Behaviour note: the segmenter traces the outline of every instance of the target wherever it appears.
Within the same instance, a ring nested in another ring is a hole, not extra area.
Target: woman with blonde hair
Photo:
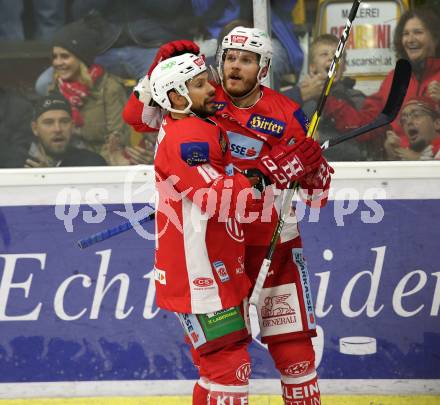
[[[127,98],[125,89],[120,79],[106,72],[102,66],[94,63],[94,59],[99,51],[99,43],[100,39],[98,33],[83,20],[79,20],[65,26],[54,35],[52,53],[53,80],[48,90],[61,93],[69,102],[72,108],[72,114],[75,125],[76,145],[100,154],[110,165],[129,164],[124,152],[124,148],[129,138],[129,129],[120,117]]]

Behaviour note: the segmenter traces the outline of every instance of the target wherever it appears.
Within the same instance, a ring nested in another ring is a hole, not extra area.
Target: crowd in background
[[[198,43],[209,61],[215,65],[219,38],[235,26],[252,24],[252,0],[133,0],[129,2],[120,0],[0,0],[0,55],[4,42],[40,40],[49,46],[48,64],[31,88],[18,88],[13,84],[0,86],[0,167],[35,167],[151,164],[154,151],[154,137],[132,132],[120,117],[133,83],[145,75],[160,45],[170,40],[191,39]],[[433,8],[425,7],[409,9],[401,16],[394,33],[394,52],[412,63],[413,73],[407,95],[399,117],[388,127],[356,140],[346,142],[327,152],[329,160],[339,161],[440,159],[440,19]],[[272,86],[298,102],[309,116],[313,114],[324,85],[326,75],[339,39],[329,34],[311,36],[306,60],[292,16],[296,0],[271,0],[270,5],[274,54],[272,63],[273,79]],[[342,62],[319,127],[320,140],[327,140],[371,121],[383,108],[392,75],[391,70],[377,92],[368,96],[357,89],[355,79],[345,76]]]

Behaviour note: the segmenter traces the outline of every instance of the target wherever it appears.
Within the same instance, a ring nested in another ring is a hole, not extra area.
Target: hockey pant
[[[277,246],[272,261],[260,298],[257,310],[262,343],[268,343],[268,349],[275,364],[281,375],[281,381],[284,403],[290,405],[313,405],[320,404],[320,397],[315,366],[315,355],[311,340],[316,334],[316,325],[307,264],[302,253],[301,239],[299,237]],[[253,284],[255,281],[267,250],[267,246],[247,246],[245,256],[245,270]]]
[[[247,313],[247,301],[240,306],[217,312],[213,314],[198,315],[190,314],[177,314],[186,333],[186,341],[191,344],[191,352],[194,363],[199,370],[200,377],[194,388],[193,395],[193,404],[198,405],[227,405],[248,405],[248,390],[249,378],[251,370],[249,353],[247,349],[250,342],[249,320]]]

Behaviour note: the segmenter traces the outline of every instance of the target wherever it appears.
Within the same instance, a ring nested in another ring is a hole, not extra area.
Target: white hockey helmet
[[[271,41],[267,33],[261,29],[238,26],[232,30],[223,38],[222,45],[222,62],[226,54],[227,49],[232,49],[249,51],[258,54],[260,57],[259,61],[260,71],[257,73],[259,78],[261,71],[265,66],[269,69],[272,57],[272,48]],[[258,79],[263,79],[266,75],[265,76]]]
[[[156,103],[166,110],[178,113],[189,113],[192,104],[186,82],[201,73],[207,70],[205,63],[204,58],[190,53],[186,53],[181,55],[170,58],[160,62],[154,69],[150,77],[150,85],[152,97]],[[168,96],[169,90],[174,90],[187,99],[188,104],[184,110],[178,110],[174,109]]]

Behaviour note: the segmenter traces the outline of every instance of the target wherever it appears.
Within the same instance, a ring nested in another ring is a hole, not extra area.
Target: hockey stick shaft
[[[407,60],[401,59],[397,61],[392,82],[386,103],[382,111],[373,122],[367,124],[337,138],[327,141],[322,144],[322,149],[327,149],[350,139],[357,137],[377,128],[390,124],[396,117],[399,112],[405,98],[411,75],[411,65]],[[269,247],[267,255],[263,262],[252,293],[249,302],[257,305],[264,282],[270,267],[272,256],[275,250],[276,245],[271,243]],[[293,190],[289,190],[283,205],[283,215],[287,214],[286,206],[290,209],[291,202],[293,197]],[[277,242],[284,223],[284,216],[281,216],[274,234]]]
[[[134,228],[136,225],[145,223],[150,221],[154,219],[154,211],[154,207],[148,204],[146,205],[153,210],[153,212],[149,215],[134,223],[132,221],[128,221],[118,225],[118,226],[101,231],[94,234],[88,237],[78,240],[77,245],[82,249],[84,249],[98,243],[125,232],[129,230]]]
[[[307,136],[314,137],[329,93],[338,69],[339,64],[349,36],[352,24],[356,16],[357,11],[362,0],[355,0],[352,6],[343,31],[329,69],[324,87],[319,99],[316,110],[312,117],[307,133]]]
[[[347,40],[349,36],[352,24],[356,16],[361,0],[355,0],[352,5],[351,9],[330,66],[324,87],[317,105],[317,109],[313,115],[307,133],[307,137],[314,137],[318,126],[323,109],[335,77]],[[264,260],[257,277],[255,285],[249,300],[249,304],[257,305],[272,259],[274,252],[282,231],[287,213],[289,212],[294,193],[298,186],[297,181],[287,191],[282,207],[278,221],[273,234]]]

